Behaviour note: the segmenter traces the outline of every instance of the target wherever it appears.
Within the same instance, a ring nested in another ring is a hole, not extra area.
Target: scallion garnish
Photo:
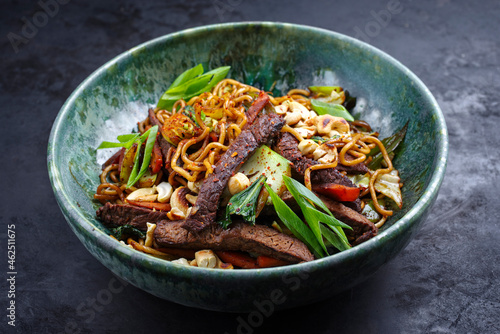
[[[299,239],[305,243],[318,258],[329,255],[328,254],[323,238],[327,239],[328,243],[341,251],[351,248],[342,228],[352,229],[352,228],[336,219],[322,201],[312,192],[299,182],[287,176],[283,176],[285,185],[299,205],[307,224],[304,223],[279,197],[270,187],[266,185],[276,211],[279,217],[288,229]],[[315,205],[325,211],[323,212],[318,210]]]
[[[128,149],[134,144],[136,140],[139,136],[139,134],[128,134],[124,135],[121,135],[117,137],[118,143],[114,142],[103,141],[97,148],[98,149],[110,148],[123,147],[127,149]]]
[[[342,229],[343,228],[351,229],[351,227],[336,219],[331,212],[321,200],[310,190],[299,182],[285,175],[283,178],[287,188],[300,206],[306,220],[309,224],[315,226],[321,222],[327,224],[335,234],[341,248],[337,247],[336,248],[342,251],[350,248],[347,238]],[[316,209],[313,205],[317,206],[325,212],[322,212]],[[321,239],[319,244],[323,244]]]
[[[151,158],[152,152],[156,138],[158,129],[157,124],[145,132],[138,140],[138,149],[135,156],[134,161],[134,165],[128,180],[126,188],[129,188],[135,184],[145,173],[149,165]],[[145,140],[146,143],[144,151],[142,165],[139,171],[140,149]]]
[[[270,196],[276,212],[278,216],[285,226],[314,253],[315,257],[320,258],[327,256],[327,254],[324,250],[311,230],[295,213],[271,188],[271,187],[266,184],[265,186]]]
[[[118,143],[105,141],[101,143],[97,149],[124,147],[128,150],[135,144],[137,144],[137,149],[134,158],[134,164],[132,170],[128,179],[126,187],[129,188],[135,184],[145,173],[149,165],[151,158],[151,156],[158,130],[158,126],[156,124],[141,135],[137,134],[131,134],[121,135],[117,137]],[[144,142],[146,142],[142,162],[140,165],[140,159],[141,147]]]

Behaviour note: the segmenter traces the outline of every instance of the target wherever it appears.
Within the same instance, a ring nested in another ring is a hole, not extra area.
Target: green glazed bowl
[[[285,309],[326,299],[365,280],[405,247],[425,220],[436,197],[445,172],[448,146],[447,131],[443,116],[433,96],[421,81],[403,65],[381,51],[359,41],[337,33],[312,27],[280,23],[251,22],[214,25],[187,30],[154,39],[121,54],[98,69],[79,86],[64,104],[53,126],[48,146],[48,169],[53,189],[60,207],[71,228],[84,245],[99,261],[124,280],[158,297],[188,306],[220,311],[241,312],[268,309]],[[394,162],[402,177],[404,206],[391,217],[376,237],[347,251],[311,262],[276,268],[247,270],[218,270],[178,265],[132,250],[108,236],[108,231],[94,216],[99,205],[92,196],[99,183],[100,163],[108,152],[96,152],[96,148],[102,140],[114,141],[117,135],[130,132],[147,114],[147,108],[155,103],[178,74],[200,62],[208,70],[225,65],[231,65],[230,77],[266,90],[273,88],[275,94],[281,94],[293,87],[305,88],[310,85],[341,85],[359,99],[353,116],[367,121],[386,138],[409,121],[407,136]]]

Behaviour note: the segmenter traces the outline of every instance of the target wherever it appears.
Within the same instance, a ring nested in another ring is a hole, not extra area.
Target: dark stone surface
[[[242,329],[237,314],[225,314],[186,308],[156,298],[129,285],[125,286],[87,252],[68,227],[55,201],[48,179],[46,165],[46,147],[51,125],[64,101],[83,79],[108,60],[125,50],[149,39],[186,28],[218,22],[258,20],[280,21],[312,25],[363,38],[395,57],[417,74],[433,92],[444,112],[450,134],[450,156],[447,174],[435,206],[420,233],[396,259],[384,267],[369,281],[332,299],[314,305],[272,314],[269,318],[241,316],[255,325],[252,332],[383,333],[494,333],[500,332],[500,235],[497,231],[500,212],[497,192],[499,167],[498,163],[500,82],[500,6],[497,0],[476,2],[444,0],[420,2],[408,0],[399,2],[399,13],[383,16],[383,24],[377,23],[376,15],[394,1],[356,1],[275,2],[230,0],[198,1],[151,1],[140,5],[138,1],[60,1],[65,2],[52,17],[44,16],[37,1],[2,1],[0,5],[1,58],[0,95],[3,160],[2,164],[1,239],[0,332],[39,333],[109,333],[136,332],[188,333],[235,332]],[[16,327],[7,326],[7,224],[16,224]],[[32,35],[15,51],[8,38],[10,31],[22,37],[23,17],[40,25],[37,32],[24,30]]]

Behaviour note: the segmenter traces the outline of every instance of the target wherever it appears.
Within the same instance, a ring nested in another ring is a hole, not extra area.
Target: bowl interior
[[[91,198],[99,184],[100,164],[113,152],[104,150],[96,153],[96,148],[102,140],[114,141],[117,135],[130,132],[138,122],[146,117],[148,107],[154,105],[171,82],[186,69],[202,62],[206,70],[225,65],[231,65],[230,77],[266,90],[272,89],[275,95],[285,94],[289,88],[304,88],[310,85],[340,85],[359,99],[353,116],[367,121],[384,137],[392,134],[409,121],[407,136],[394,161],[404,183],[403,194],[404,206],[391,217],[381,230],[381,237],[397,228],[398,220],[406,215],[406,223],[430,205],[430,198],[434,197],[443,177],[447,153],[447,135],[443,117],[434,99],[422,83],[402,65],[383,53],[365,44],[342,35],[315,28],[285,24],[267,23],[242,23],[209,26],[180,32],[156,39],[128,51],[107,63],[81,84],[64,105],[54,124],[49,144],[49,171],[56,196],[73,229],[101,231],[95,237],[108,238],[105,227],[95,218],[95,210],[101,205]],[[149,256],[140,254],[136,257],[145,259]],[[370,248],[370,243],[358,247]],[[421,205],[414,208],[420,199]]]

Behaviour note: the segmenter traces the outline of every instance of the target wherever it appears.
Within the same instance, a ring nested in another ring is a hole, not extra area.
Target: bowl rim
[[[369,251],[383,244],[382,240],[395,238],[399,231],[410,227],[432,203],[444,178],[448,154],[448,134],[444,116],[437,102],[430,91],[416,75],[396,59],[375,47],[364,42],[340,33],[321,28],[305,25],[280,22],[256,21],[245,21],[214,24],[185,29],[155,38],[140,44],[116,56],[101,66],[79,84],[62,106],[53,124],[48,142],[47,155],[47,162],[50,181],[57,201],[66,219],[72,228],[79,227],[80,231],[90,238],[95,238],[96,243],[113,250],[117,256],[123,259],[134,257],[134,262],[151,262],[150,270],[158,270],[161,266],[165,266],[165,270],[175,270],[182,274],[194,275],[198,272],[201,276],[221,271],[216,269],[189,267],[156,258],[144,253],[136,251],[124,246],[103,231],[95,228],[71,201],[70,197],[64,188],[59,171],[54,159],[57,154],[56,141],[59,136],[62,125],[73,104],[82,91],[109,68],[119,62],[133,56],[135,52],[151,47],[182,35],[188,37],[202,32],[222,30],[235,27],[260,26],[269,28],[278,26],[285,28],[318,33],[346,42],[358,48],[364,49],[390,63],[410,78],[410,79],[430,102],[437,117],[436,122],[439,131],[438,136],[439,145],[436,152],[437,162],[429,182],[423,193],[412,208],[396,222],[373,238],[348,250],[316,260],[280,267],[224,271],[224,277],[246,278],[258,272],[281,275],[291,271],[313,270],[317,266],[334,266],[347,260],[356,258],[357,254]]]

